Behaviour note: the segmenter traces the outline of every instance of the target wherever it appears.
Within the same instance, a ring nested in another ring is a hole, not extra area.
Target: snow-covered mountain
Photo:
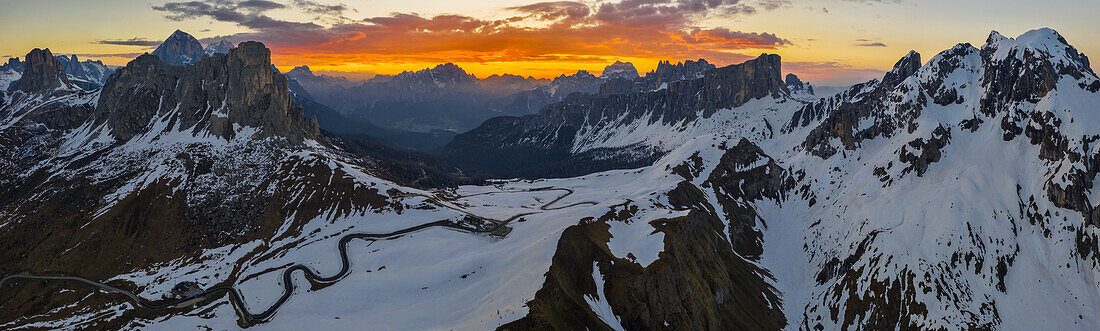
[[[75,54],[68,57],[62,56],[56,56],[61,64],[64,72],[69,76],[69,78],[73,83],[86,90],[93,90],[103,86],[110,74],[114,72],[114,68],[104,65],[102,61],[98,60],[93,61],[91,60],[80,61]]]
[[[0,93],[1,169],[0,198],[0,266],[2,274],[72,275],[134,293],[143,303],[123,295],[98,293],[79,281],[11,279],[0,293],[0,328],[235,328],[259,325],[281,328],[510,329],[1093,329],[1100,321],[1100,219],[1093,204],[1100,135],[1100,80],[1082,55],[1054,30],[1038,29],[1012,39],[993,32],[981,48],[962,43],[923,62],[916,52],[905,55],[885,77],[855,85],[840,94],[812,101],[796,99],[782,79],[780,57],[768,55],[652,89],[573,96],[532,116],[496,118],[467,135],[464,151],[504,163],[540,155],[560,171],[580,174],[563,178],[498,180],[478,185],[414,185],[394,176],[402,167],[376,167],[385,160],[357,154],[352,146],[316,130],[289,99],[285,78],[271,71],[264,47],[250,43],[187,67],[170,66],[151,56],[140,57],[112,76],[100,92],[52,89],[63,76],[47,65],[17,90]],[[249,75],[239,82],[218,68]]]
[[[22,72],[25,64],[16,57],[13,57],[8,59],[7,63],[0,65],[0,91],[6,91],[22,76]]]
[[[234,48],[237,46],[226,39],[223,39],[217,42],[213,42],[209,44],[204,48],[203,53],[208,56],[215,54],[228,54],[229,50]]]
[[[814,101],[819,98],[815,95],[813,86],[807,82],[803,82],[795,74],[787,74],[785,77],[785,84],[789,93],[794,98],[803,101]]]

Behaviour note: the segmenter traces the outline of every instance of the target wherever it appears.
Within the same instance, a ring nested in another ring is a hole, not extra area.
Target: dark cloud
[[[782,7],[789,6],[792,2],[789,0],[758,0],[757,3],[759,7],[768,10],[773,10]]]
[[[123,58],[135,58],[146,53],[77,53],[71,55],[77,55],[78,57],[89,58],[116,57]]]
[[[739,0],[626,0],[614,3],[609,2],[600,4],[597,8],[594,18],[604,23],[640,26],[659,26],[667,28],[685,28],[698,17],[715,16],[728,16],[738,14],[750,14],[756,11],[754,7],[742,4]]]
[[[179,21],[207,17],[217,21],[232,22],[242,22],[246,20],[249,15],[241,12],[235,3],[229,3],[222,1],[213,1],[209,2],[199,1],[191,1],[187,2],[169,2],[159,6],[152,6],[153,10],[166,12],[166,18],[173,21]]]
[[[717,28],[708,30],[696,29],[690,33],[685,35],[685,40],[692,44],[709,44],[714,46],[736,48],[739,44],[742,49],[748,40],[752,46],[765,47],[791,45],[790,41],[778,37],[774,34],[768,33],[749,33],[737,31],[732,31],[725,28]],[[738,45],[729,45],[726,43],[737,43]]]
[[[159,45],[162,42],[154,40],[150,40],[143,38],[129,38],[131,39],[108,40],[99,40],[92,43],[97,44],[114,45],[127,46],[139,46],[150,47]]]
[[[269,10],[286,8],[286,6],[282,4],[270,1],[262,0],[250,0],[246,1],[241,1],[236,4],[236,8],[240,9],[253,11],[258,12],[268,11]]]
[[[887,45],[881,42],[867,42],[863,43],[858,43],[854,44],[857,46],[868,47],[887,47]]]
[[[530,15],[529,18],[546,21],[562,21],[568,24],[580,23],[586,21],[591,11],[590,7],[582,3],[570,1],[560,1],[556,2],[542,2],[521,6],[505,8],[507,9]]]
[[[262,13],[272,9],[285,8],[284,5],[268,1],[258,1],[233,2],[221,0],[212,0],[208,1],[171,2],[158,6],[153,6],[154,10],[166,12],[166,19],[177,21],[201,18],[208,18],[216,21],[234,23],[243,27],[258,31],[268,31],[280,34],[289,41],[301,41],[311,39],[316,32],[323,31],[324,27],[311,22],[306,23],[289,21],[272,18]]]
[[[348,7],[344,4],[327,5],[319,3],[315,1],[303,0],[294,0],[293,3],[296,7],[307,13],[325,17],[343,17],[344,12],[348,10]]]

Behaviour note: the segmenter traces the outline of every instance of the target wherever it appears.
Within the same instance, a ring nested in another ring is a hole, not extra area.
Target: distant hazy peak
[[[601,74],[600,77],[604,79],[622,78],[630,80],[638,78],[639,76],[638,72],[632,63],[616,61],[616,62],[606,67]]]

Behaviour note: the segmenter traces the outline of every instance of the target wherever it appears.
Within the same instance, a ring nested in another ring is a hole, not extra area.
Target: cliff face
[[[458,136],[444,148],[444,155],[472,166],[500,172],[506,176],[565,176],[623,167],[640,166],[651,162],[664,151],[643,147],[631,149],[628,156],[610,158],[604,156],[625,151],[594,149],[578,151],[575,143],[578,137],[586,134],[616,129],[626,124],[640,121],[667,124],[693,120],[700,116],[709,117],[720,109],[735,108],[751,100],[769,96],[779,97],[787,93],[781,74],[781,63],[779,55],[764,55],[746,62],[704,72],[700,78],[663,83],[664,88],[649,92],[617,93],[611,92],[625,92],[625,88],[611,88],[606,85],[603,93],[595,95],[574,94],[562,102],[546,106],[540,114],[521,117],[497,117],[484,122],[480,127]],[[622,80],[613,80],[607,84],[627,84]]]
[[[26,55],[22,76],[14,85],[15,90],[33,93],[38,92],[43,92],[63,87],[71,86],[71,83],[65,74],[60,63],[52,54],[48,48],[44,50],[35,48]]]
[[[143,55],[131,62],[108,80],[103,90],[98,111],[111,128],[111,133],[122,141],[142,133],[154,119],[166,121],[181,129],[192,128],[193,132],[206,131],[219,137],[232,138],[235,134],[234,125],[262,128],[260,137],[282,136],[295,143],[308,139],[319,139],[319,129],[315,121],[306,118],[300,106],[291,101],[287,78],[271,69],[270,50],[257,42],[246,42],[224,54],[215,54],[187,67],[172,66],[151,55]]]

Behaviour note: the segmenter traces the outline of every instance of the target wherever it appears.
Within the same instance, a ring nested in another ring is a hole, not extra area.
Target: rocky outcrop
[[[923,98],[916,102],[900,106],[899,111],[893,112],[888,111],[889,103],[888,94],[894,90],[907,78],[916,74],[921,67],[919,53],[911,51],[897,62],[892,70],[885,75],[882,82],[876,80],[854,85],[844,92],[808,104],[794,114],[793,118],[784,126],[783,131],[788,132],[803,126],[818,124],[807,136],[803,145],[810,153],[827,159],[841,150],[854,150],[862,141],[882,136],[891,137],[898,128],[914,129],[909,124],[920,112],[927,100]],[[832,140],[838,139],[842,146],[834,146]]]
[[[179,30],[177,30],[154,50],[151,54],[156,56],[166,63],[179,66],[195,63],[201,59],[204,53],[203,47],[199,41],[189,34]]]
[[[728,234],[730,243],[740,256],[754,260],[758,259],[763,253],[763,235],[758,229],[764,225],[757,222],[760,217],[756,212],[741,202],[768,199],[775,201],[785,200],[786,194],[794,188],[795,182],[787,170],[782,167],[759,147],[742,137],[737,145],[730,147],[722,156],[719,162],[703,184],[703,187],[712,189],[725,214],[723,218],[729,222]]]
[[[502,326],[501,330],[555,329],[698,330],[781,330],[787,323],[779,293],[768,282],[773,279],[769,271],[754,264],[763,248],[757,221],[760,217],[751,202],[758,200],[782,201],[795,180],[755,144],[743,139],[727,150],[704,184],[703,189],[712,189],[722,208],[712,205],[705,192],[687,179],[665,194],[673,209],[687,211],[687,216],[653,220],[649,224],[663,235],[663,250],[655,261],[645,266],[631,259],[613,255],[609,247],[611,222],[633,222],[633,213],[613,210],[598,219],[583,220],[562,233],[544,283],[527,305],[529,312],[523,318]],[[595,297],[602,292],[616,320],[610,321],[594,312],[585,296]],[[719,209],[726,215],[716,214]]]
[[[260,137],[284,137],[297,144],[306,139],[320,139],[316,122],[305,117],[300,105],[293,103],[290,98],[287,78],[271,69],[270,52],[262,43],[246,42],[226,54],[216,54],[185,68],[170,65],[151,55],[143,55],[132,61],[110,78],[104,87],[100,99],[99,120],[108,123],[114,136],[123,141],[143,132],[155,118],[171,114],[170,122],[180,128],[191,128],[196,133],[204,131],[230,139],[235,133],[234,125],[261,128]]]
[[[64,87],[71,87],[71,83],[65,74],[60,63],[52,54],[48,48],[44,50],[35,48],[25,56],[26,60],[21,78],[15,84],[14,88],[21,91],[33,93],[43,92]]]
[[[656,90],[665,87],[672,82],[702,78],[705,72],[715,69],[715,65],[711,64],[704,59],[699,59],[696,61],[689,60],[672,65],[669,61],[660,61],[656,69],[646,74],[638,85],[637,90],[641,92]]]
[[[802,81],[794,74],[787,74],[785,77],[785,85],[792,95],[795,94],[803,94],[814,95],[813,87],[809,84]]]
[[[1078,79],[1096,76],[1091,67],[1088,58],[1066,42],[1062,36],[1050,29],[1031,30],[1015,39],[1004,37],[996,31],[991,32],[981,50],[981,57],[984,68],[983,85],[989,89],[982,101],[982,112],[988,115],[1008,110],[1001,107],[1009,103],[1024,101],[1035,102],[1055,88],[1060,77],[1064,75]]]
[[[526,304],[530,311],[525,317],[502,326],[498,330],[609,330],[613,329],[642,330],[668,329],[679,330],[780,330],[787,322],[781,310],[779,295],[765,279],[770,277],[769,272],[735,255],[721,235],[723,225],[719,218],[705,212],[693,210],[685,217],[658,220],[651,223],[657,231],[663,233],[665,249],[660,258],[647,266],[611,255],[607,245],[610,236],[607,220],[576,225],[566,229],[560,239],[544,283],[533,299]],[[608,303],[621,325],[610,326],[596,314],[585,300],[585,296],[595,297],[597,290],[607,294]],[[604,289],[597,289],[593,277],[602,277]]]
[[[610,169],[646,165],[661,155],[662,151],[643,146],[614,150],[590,150],[576,153],[572,150],[579,131],[594,132],[609,130],[637,121],[645,120],[667,124],[693,120],[700,116],[709,117],[720,109],[734,108],[752,100],[769,96],[780,97],[786,93],[782,80],[779,56],[765,54],[753,60],[705,72],[701,78],[673,82],[661,90],[623,94],[573,94],[564,101],[544,107],[540,114],[521,117],[499,117],[488,120],[475,129],[458,136],[444,148],[444,155],[465,164],[497,172],[504,176],[569,176]]]
[[[898,85],[907,78],[911,76],[919,70],[922,64],[920,57],[920,54],[914,51],[911,51],[900,59],[889,72],[887,72],[882,81],[882,84],[888,88],[891,89]]]

